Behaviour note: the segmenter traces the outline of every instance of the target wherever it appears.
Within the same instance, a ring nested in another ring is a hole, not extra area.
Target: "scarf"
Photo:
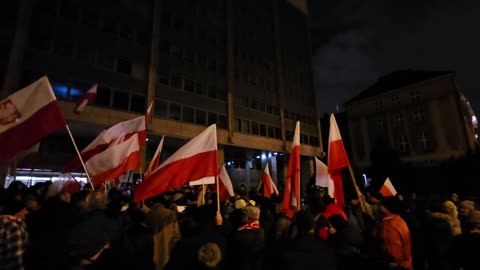
[[[260,226],[259,221],[251,221],[253,222],[249,222],[238,229],[239,231],[248,230],[256,230],[260,228]]]

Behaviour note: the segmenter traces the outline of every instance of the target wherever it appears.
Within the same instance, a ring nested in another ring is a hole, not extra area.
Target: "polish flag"
[[[154,169],[158,167],[159,163],[160,155],[162,151],[164,139],[164,136],[162,136],[162,138],[152,159],[150,162],[146,172],[145,171],[145,175],[147,175],[151,173]]]
[[[397,192],[394,187],[389,178],[387,177],[382,187],[381,186],[380,193],[385,197],[390,196],[394,196],[398,193]]]
[[[94,103],[96,98],[97,92],[97,84],[96,84],[88,90],[82,97],[77,104],[77,105],[74,110],[74,113],[79,114],[81,113],[88,103]]]
[[[285,186],[283,199],[282,206],[282,212],[286,214],[291,219],[296,211],[300,210],[300,145],[300,123],[301,122],[297,121],[294,135],[292,145],[289,161],[287,172],[287,176],[285,182]]]
[[[220,199],[221,201],[225,201],[234,196],[235,196],[232,183],[230,178],[226,170],[225,165],[223,165],[219,173],[219,193]]]
[[[104,151],[89,159],[85,164],[87,170],[91,178],[92,183],[95,185],[101,184],[105,181],[117,178],[126,172],[136,169],[140,167],[140,148],[137,134],[133,134],[129,139],[121,142],[117,141],[119,144],[114,144]]]
[[[334,197],[339,205],[343,207],[345,206],[343,187],[341,172],[343,168],[349,167],[349,161],[346,152],[335,118],[332,113],[330,116],[329,145],[328,146],[328,172],[330,176],[334,183],[335,192]]]
[[[150,102],[149,106],[145,114],[145,122],[148,123],[149,118],[151,114],[151,110],[153,105],[153,101],[151,102]]]
[[[261,177],[261,180],[263,184],[263,196],[269,198],[270,198],[273,193],[275,193],[278,197],[279,193],[278,190],[270,175],[269,170],[268,164],[267,164]]]
[[[142,182],[137,185],[135,191],[135,201],[141,201],[162,193],[173,188],[180,186],[190,181],[199,180],[205,178],[218,176],[217,161],[217,143],[216,124],[213,124],[188,142],[178,150],[158,167],[150,174],[144,178]]]
[[[108,147],[113,141],[117,139],[123,134],[125,134],[125,139],[129,139],[132,135],[137,134],[140,146],[145,145],[146,143],[146,137],[145,116],[141,116],[136,118],[121,122],[111,127],[107,130],[102,131],[88,146],[81,151],[81,155],[84,162],[88,161],[89,159],[108,148]],[[62,169],[62,172],[70,172],[82,167],[79,157],[77,155],[71,162]]]
[[[334,190],[335,190],[333,181],[330,177],[328,173],[328,167],[320,160],[316,157],[315,156],[316,176],[316,185],[322,187],[326,187],[328,190],[328,195],[333,198],[334,198]]]
[[[61,128],[66,127],[66,122],[62,111],[57,101],[47,77],[43,77],[35,82],[9,96],[0,102],[0,164],[4,163],[12,159],[18,153],[31,147],[43,138]]]

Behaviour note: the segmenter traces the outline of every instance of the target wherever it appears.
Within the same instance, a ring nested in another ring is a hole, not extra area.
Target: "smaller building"
[[[467,99],[462,92],[462,86],[455,71],[428,71],[402,70],[393,72],[378,79],[376,83],[345,103],[353,163],[358,169],[365,169],[371,166],[371,152],[376,147],[389,147],[397,152],[402,162],[415,166],[426,167],[434,165],[452,158],[460,157],[476,147],[476,118]]]

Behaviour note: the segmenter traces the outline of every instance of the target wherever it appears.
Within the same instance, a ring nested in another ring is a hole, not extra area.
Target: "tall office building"
[[[110,0],[106,1],[76,0],[54,0],[44,1],[22,0],[2,3],[7,20],[1,43],[0,70],[5,74],[2,97],[47,74],[80,148],[86,145],[103,129],[113,124],[143,114],[150,102],[154,102],[154,114],[148,126],[150,140],[144,155],[147,163],[155,149],[159,136],[165,135],[163,159],[210,124],[216,123],[218,128],[219,164],[227,163],[235,183],[255,183],[268,160],[275,177],[282,180],[296,120],[301,120],[302,155],[305,161],[303,168],[303,180],[311,175],[310,158],[321,154],[320,133],[313,89],[308,19],[305,1],[270,0],[266,1],[246,0],[241,1],[225,0]],[[24,167],[56,170],[76,153],[66,132],[58,132],[42,142],[39,153],[18,164]],[[96,103],[88,106],[81,115],[72,114],[77,99],[95,82],[99,85]]]

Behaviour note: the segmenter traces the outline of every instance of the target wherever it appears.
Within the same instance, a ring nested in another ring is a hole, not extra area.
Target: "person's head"
[[[475,233],[480,234],[480,211],[476,210],[472,210],[468,215],[466,219],[466,224],[467,232],[465,233]]]
[[[458,207],[459,213],[459,215],[462,217],[467,217],[470,213],[471,212],[475,210],[475,203],[472,201],[468,200],[464,200],[459,203],[459,209]]]
[[[107,202],[107,197],[103,191],[98,191],[96,190],[92,192],[87,196],[86,201],[87,209],[91,211],[98,210],[102,210],[102,211],[107,209],[107,205],[108,201]]]
[[[3,213],[7,215],[11,215],[21,219],[21,220],[25,220],[28,213],[28,211],[22,201],[14,200],[9,200],[5,205]]]
[[[304,210],[300,210],[302,211],[299,211],[295,214],[294,219],[299,234],[302,235],[300,234],[312,233],[314,229],[315,223],[314,217],[312,213],[310,211]]]
[[[243,208],[247,217],[247,221],[250,222],[254,221],[258,221],[260,217],[260,210],[259,208],[255,206],[250,206],[250,205]]]
[[[455,204],[456,204],[460,203],[460,199],[458,194],[456,193],[452,193],[450,196],[449,200]]]
[[[381,200],[379,209],[381,214],[383,215],[394,214],[398,214],[402,211],[402,207],[401,202],[397,197],[393,196],[388,196],[386,197],[385,197]]]
[[[446,210],[449,215],[455,218],[458,216],[457,206],[452,202],[452,201],[448,200],[444,202],[444,205]]]

